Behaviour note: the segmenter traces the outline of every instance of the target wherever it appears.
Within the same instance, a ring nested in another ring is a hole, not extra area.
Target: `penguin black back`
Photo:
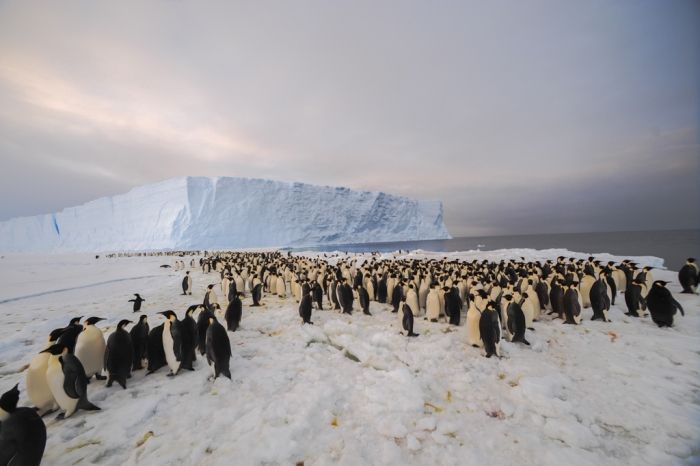
[[[116,330],[108,337],[104,359],[104,366],[108,373],[107,387],[111,387],[113,382],[116,381],[126,390],[126,381],[131,375],[131,369],[133,365],[133,345],[130,334],[124,327],[132,322],[128,320],[123,320],[119,322]]]
[[[28,408],[17,408],[19,393],[17,385],[0,397],[0,410],[5,412],[7,416],[0,424],[0,465],[38,466],[41,462],[45,448],[47,435],[44,422],[34,409]]]
[[[214,364],[214,378],[223,375],[231,379],[231,375],[229,367],[229,363],[231,355],[230,341],[224,328],[213,315],[209,317],[209,323],[206,334],[206,351],[207,359],[210,365]]]
[[[166,365],[166,360],[163,345],[163,339],[162,337],[164,328],[164,324],[160,324],[151,330],[148,337],[148,347],[147,351],[148,357],[148,375],[156,371]]]

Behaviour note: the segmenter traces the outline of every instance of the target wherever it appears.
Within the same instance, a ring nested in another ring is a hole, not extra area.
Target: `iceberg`
[[[57,213],[11,219],[0,223],[0,252],[89,252],[200,249],[231,249],[406,241],[451,238],[443,222],[443,209],[440,201],[425,201],[379,192],[357,191],[346,188],[233,177],[191,177],[187,176],[137,187],[124,194],[97,199],[79,206],[66,208]]]

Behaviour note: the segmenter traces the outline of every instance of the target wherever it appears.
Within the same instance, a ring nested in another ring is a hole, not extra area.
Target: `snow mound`
[[[177,249],[222,249],[404,241],[451,238],[443,222],[442,204],[438,201],[420,201],[381,192],[354,191],[346,188],[231,177],[181,177],[135,188],[125,194],[98,199],[76,207],[67,208],[58,213],[12,219],[0,223],[0,249],[4,252],[65,252]]]

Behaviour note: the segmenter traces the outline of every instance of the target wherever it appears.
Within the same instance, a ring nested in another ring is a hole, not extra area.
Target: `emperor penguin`
[[[610,300],[610,296],[606,280],[606,276],[605,272],[601,272],[598,278],[590,288],[590,301],[593,312],[592,320],[601,320],[605,322],[609,322],[608,313],[611,304]]]
[[[624,294],[625,301],[628,311],[626,315],[633,317],[642,317],[646,316],[646,302],[644,297],[647,293],[646,287],[643,281],[639,281],[635,279],[627,283],[627,287]]]
[[[156,371],[167,364],[163,344],[163,334],[164,324],[161,324],[150,330],[148,338],[147,355],[148,360],[147,375]]]
[[[184,318],[180,321],[182,357],[181,362],[181,368],[192,371],[194,371],[193,364],[196,359],[197,333],[196,323],[193,317],[193,312],[198,308],[194,306],[191,306],[186,310]]]
[[[46,374],[50,355],[42,351],[33,357],[27,370],[25,382],[27,395],[30,401],[36,408],[39,413],[43,415],[58,408],[55,400],[48,385]],[[54,344],[58,339],[63,329],[58,329],[51,332],[48,338],[48,341],[44,349],[46,349]]]
[[[696,294],[700,280],[700,274],[696,262],[694,258],[688,258],[684,266],[679,270],[678,275],[679,282],[682,287],[682,293]]]
[[[133,347],[133,353],[132,370],[136,370],[143,369],[143,363],[147,358],[149,327],[146,314],[140,316],[138,323],[130,330],[130,336]]]
[[[282,275],[281,274],[276,277],[276,292],[279,298],[285,298],[286,296],[286,284]]]
[[[428,293],[426,297],[426,318],[432,322],[438,322],[440,315],[440,305],[438,293],[436,286],[436,284],[430,284]]]
[[[191,295],[192,293],[192,279],[189,271],[186,271],[184,278],[183,276],[182,285],[183,295]]]
[[[652,285],[646,297],[646,302],[650,312],[652,320],[660,327],[672,327],[674,316],[678,310],[684,317],[684,311],[681,305],[673,297],[670,291],[666,287],[668,282],[661,280],[656,280]]]
[[[500,347],[501,331],[498,312],[496,309],[494,302],[490,301],[485,309],[482,311],[479,322],[479,330],[485,352],[485,356],[489,358],[494,355],[500,358]]]
[[[130,334],[124,327],[132,322],[130,320],[124,319],[118,323],[117,328],[108,338],[104,358],[104,366],[108,374],[108,380],[106,386],[111,387],[114,381],[117,381],[123,389],[126,389],[126,380],[131,377],[131,369],[133,365],[133,346]]]
[[[413,313],[410,306],[406,303],[406,299],[407,298],[403,297],[401,302],[402,306],[402,325],[403,329],[407,332],[407,337],[416,337],[420,335],[414,332],[414,318]]]
[[[582,301],[582,307],[585,308],[591,307],[590,294],[591,288],[596,281],[595,276],[587,274],[582,277],[579,288]]]
[[[80,361],[85,371],[86,375],[89,380],[93,375],[99,380],[103,380],[105,377],[101,375],[104,364],[104,357],[106,345],[102,330],[95,326],[96,323],[105,319],[98,317],[90,317],[85,321],[83,330],[78,336],[75,347],[75,355]]]
[[[210,315],[206,336],[206,350],[207,360],[210,366],[213,364],[214,368],[214,379],[221,375],[223,375],[231,379],[231,375],[229,367],[229,363],[231,355],[230,341],[225,329],[217,320],[215,316]]]
[[[470,294],[469,305],[467,310],[465,330],[466,330],[467,343],[474,347],[483,347],[483,342],[482,342],[479,330],[479,322],[481,315],[481,311],[476,306],[475,297]]]
[[[312,312],[312,298],[310,293],[305,293],[302,297],[299,306],[299,314],[302,319],[302,324],[309,324],[313,325],[313,322],[310,320]]]
[[[83,330],[83,325],[79,322],[83,317],[75,317],[70,320],[68,326],[64,327],[57,342],[63,344],[68,348],[69,352],[73,353],[75,349],[76,341],[79,335]]]
[[[414,283],[410,283],[406,295],[406,302],[411,309],[412,313],[414,317],[420,316],[420,309],[418,295],[416,291]]]
[[[133,312],[139,312],[141,308],[142,302],[146,301],[138,294],[140,293],[136,293],[134,294],[135,298],[132,299],[127,302],[133,302]]]
[[[505,295],[504,297],[508,303],[506,312],[507,318],[507,329],[510,336],[510,342],[519,342],[529,346],[531,344],[525,339],[526,321],[525,315],[519,303],[514,301],[512,295]]]
[[[218,304],[218,300],[213,283],[207,286],[207,291],[204,298],[203,305],[208,309],[213,312],[215,304]]]
[[[227,324],[227,331],[235,332],[239,327],[242,316],[242,308],[241,293],[237,291],[232,298],[225,312],[224,317]]]
[[[566,318],[564,324],[579,324],[581,320],[581,298],[577,287],[577,283],[574,281],[569,283],[568,287],[564,294],[564,311]]]
[[[88,379],[80,361],[75,355],[71,354],[66,346],[60,343],[56,343],[44,351],[50,354],[47,370],[47,381],[55,400],[63,412],[59,414],[58,419],[69,418],[77,409],[90,410],[97,410],[101,409],[88,401],[87,394]]]
[[[33,408],[17,407],[19,396],[18,384],[0,397],[0,465],[39,466],[44,452],[47,437],[45,423]]]
[[[535,319],[536,311],[535,312],[536,307],[533,303],[530,295],[528,292],[524,292],[518,302],[521,308],[525,318],[526,328],[530,330],[534,330],[533,323]]]
[[[180,324],[175,313],[171,310],[167,310],[159,313],[167,319],[164,323],[162,339],[166,362],[171,371],[167,376],[175,376],[179,371],[182,359],[182,338]]]
[[[361,284],[357,288],[358,298],[362,310],[365,315],[371,315],[369,308],[370,304],[370,297],[368,292]]]

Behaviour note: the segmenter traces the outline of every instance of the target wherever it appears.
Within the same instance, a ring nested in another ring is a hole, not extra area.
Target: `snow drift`
[[[230,177],[181,177],[135,188],[125,194],[97,199],[80,206],[67,208],[58,213],[13,219],[0,223],[0,252],[39,252],[238,248],[421,240],[451,238],[443,222],[442,204],[438,201],[420,201],[379,192],[356,191],[345,188]]]

